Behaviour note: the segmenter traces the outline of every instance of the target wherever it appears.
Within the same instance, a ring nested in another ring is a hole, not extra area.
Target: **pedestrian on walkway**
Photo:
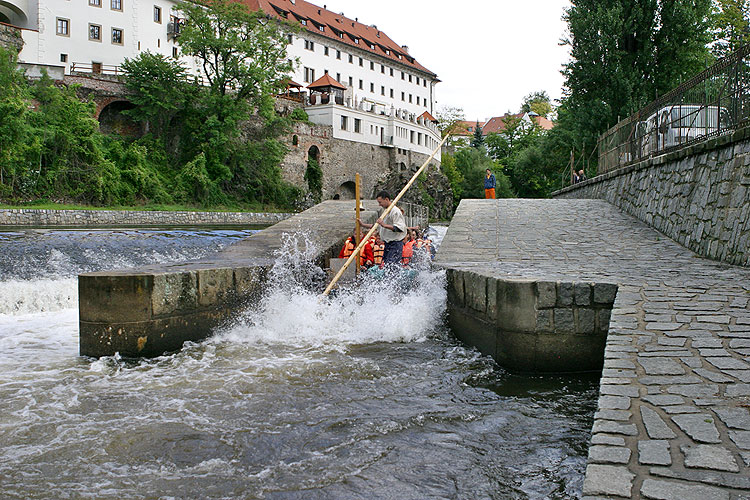
[[[495,199],[495,194],[496,180],[494,175],[488,167],[486,170],[486,176],[484,181],[485,195],[485,199]]]
[[[380,238],[385,242],[383,261],[384,265],[393,264],[400,265],[402,260],[403,240],[406,235],[406,222],[400,209],[395,205],[385,218],[378,218],[377,222],[380,226],[379,233]],[[391,198],[389,193],[385,191],[381,191],[377,194],[376,199],[381,208],[386,209],[391,205]],[[372,228],[374,224],[363,223],[360,219],[361,226],[367,229]]]

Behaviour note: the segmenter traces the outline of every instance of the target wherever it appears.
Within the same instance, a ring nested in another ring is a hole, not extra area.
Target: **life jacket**
[[[347,258],[353,254],[355,247],[353,239],[350,237],[351,238],[347,239],[340,253],[339,258]]]
[[[412,259],[414,246],[417,240],[411,240],[403,244],[402,257],[402,265],[408,265]]]
[[[379,266],[383,263],[383,259],[385,246],[384,244],[374,244],[373,247],[374,263]]]
[[[421,239],[416,241],[415,248],[422,250],[423,250],[428,254],[426,255],[431,255],[431,248],[430,241],[426,239]]]

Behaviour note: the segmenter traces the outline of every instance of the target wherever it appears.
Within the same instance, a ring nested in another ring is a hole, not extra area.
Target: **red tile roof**
[[[237,0],[247,5],[254,10],[261,10],[270,15],[280,18],[301,23],[305,21],[304,27],[309,31],[328,38],[396,62],[428,74],[436,80],[435,74],[423,66],[407,53],[407,49],[403,48],[374,26],[369,26],[330,11],[303,0]]]
[[[526,113],[523,112],[510,115],[506,115],[498,117],[492,117],[483,125],[483,135],[487,135],[491,133],[499,133],[506,129],[506,125],[505,120],[509,118],[522,119]],[[554,123],[546,118],[536,115],[530,115],[530,118],[540,127],[545,130],[549,130],[554,127]]]
[[[322,77],[318,79],[314,82],[307,86],[311,89],[325,87],[333,87],[341,89],[346,91],[346,87],[336,80],[331,77],[327,72]]]
[[[439,121],[431,115],[428,111],[426,111],[421,115],[420,114],[419,118],[423,118],[430,121],[434,123],[436,123]]]

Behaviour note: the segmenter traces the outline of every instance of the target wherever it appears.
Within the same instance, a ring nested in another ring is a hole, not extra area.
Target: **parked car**
[[[681,104],[664,107],[636,125],[636,141],[642,156],[647,156],[655,152],[667,149],[684,144],[722,129],[731,128],[731,116],[726,108],[717,106],[705,106],[690,104]]]

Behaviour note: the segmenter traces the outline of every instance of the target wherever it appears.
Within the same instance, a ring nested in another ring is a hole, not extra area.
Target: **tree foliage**
[[[533,92],[525,96],[521,108],[521,112],[526,113],[532,112],[540,116],[547,118],[552,111],[552,106],[550,98],[546,91],[536,91],[538,92]]]
[[[453,155],[447,154],[442,157],[442,171],[450,181],[456,206],[461,199],[468,198],[484,198],[484,184],[485,172],[487,168],[492,170],[496,178],[496,197],[501,198],[508,198],[514,196],[509,180],[503,172],[502,167],[492,160],[483,148],[466,147],[459,150]]]
[[[470,145],[474,148],[482,148],[485,142],[482,128],[478,122],[477,122],[474,130],[472,139]]]
[[[712,18],[713,36],[712,53],[718,58],[724,57],[737,50],[744,45],[750,43],[750,0],[715,0]]]

